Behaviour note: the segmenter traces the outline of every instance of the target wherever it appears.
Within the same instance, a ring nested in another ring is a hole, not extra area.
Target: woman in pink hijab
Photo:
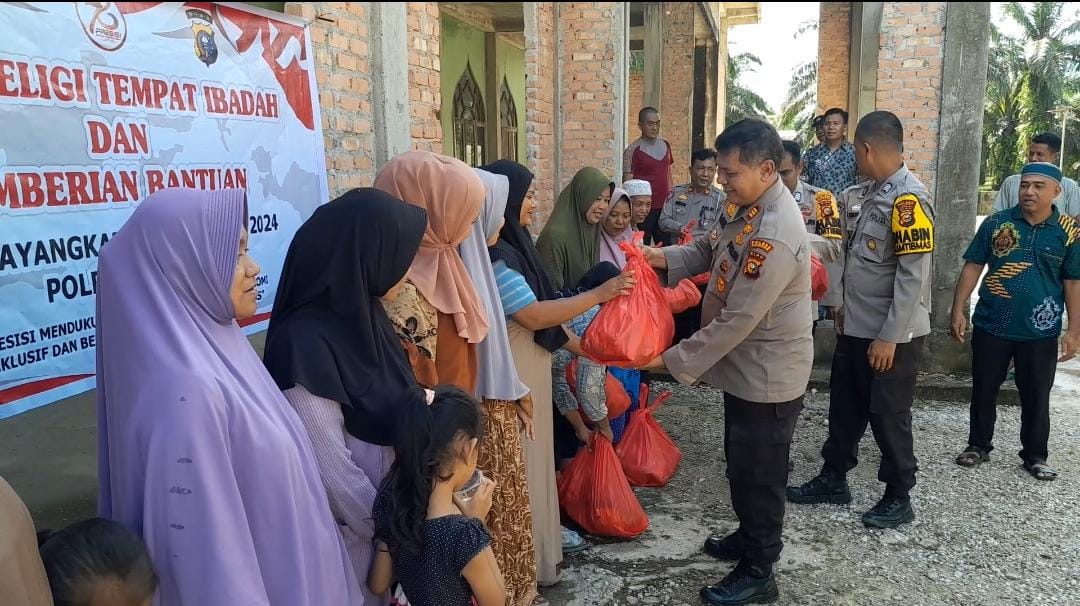
[[[479,215],[485,198],[485,185],[469,166],[457,159],[424,151],[413,151],[396,156],[388,162],[376,177],[374,187],[427,211],[428,223],[419,251],[407,273],[408,281],[396,301],[387,304],[387,313],[407,343],[416,327],[426,325],[422,318],[434,316],[436,326],[425,334],[426,348],[435,363],[436,383],[454,385],[470,393],[476,392],[479,369],[478,346],[488,335],[487,311],[463,262],[458,247],[468,238]]]
[[[601,229],[598,235],[597,262],[609,261],[621,270],[626,266],[626,257],[618,244],[622,242],[634,243],[631,200],[627,192],[619,187],[614,187],[608,212],[601,223]]]
[[[144,539],[161,578],[155,606],[295,606],[358,605],[363,601],[329,505],[307,433],[236,323],[255,314],[259,266],[248,256],[245,193],[241,190],[165,189],[146,198],[100,253],[97,302],[97,370],[99,515],[121,522]]]

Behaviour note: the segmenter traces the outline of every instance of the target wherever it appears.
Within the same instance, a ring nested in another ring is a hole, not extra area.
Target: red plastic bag
[[[670,309],[673,314],[680,313],[696,306],[701,302],[703,296],[698,286],[690,279],[685,279],[680,281],[676,287],[664,289]]]
[[[594,436],[590,449],[581,449],[564,471],[558,483],[558,494],[561,507],[566,514],[590,534],[603,537],[630,538],[638,536],[648,528],[649,520],[631,488],[610,442],[601,436]]]
[[[603,305],[585,333],[581,346],[586,356],[603,364],[624,368],[641,368],[665,351],[671,344],[674,334],[674,320],[657,274],[648,264],[641,251],[623,241],[620,246],[627,258],[626,270],[635,271],[636,283],[629,295],[619,297]]]
[[[608,410],[608,419],[613,420],[626,412],[631,404],[631,399],[622,383],[612,375],[609,370],[606,375],[605,386],[606,405]],[[566,368],[566,378],[572,393],[577,397],[576,386],[576,377],[577,361],[575,358]]]
[[[683,229],[679,243],[680,246],[692,243],[694,239],[692,231],[697,224],[697,220],[693,220]],[[706,272],[690,278],[690,279],[695,285],[700,286],[705,285],[709,282],[710,276],[710,272]]]
[[[812,297],[812,301],[818,301],[824,298],[829,286],[829,277],[827,269],[824,263],[815,255],[811,255],[811,275]]]
[[[650,406],[644,406],[634,411],[631,416],[621,440],[615,449],[630,485],[644,487],[663,487],[673,477],[682,457],[680,450],[654,417],[653,413],[671,397],[671,392],[665,392]]]

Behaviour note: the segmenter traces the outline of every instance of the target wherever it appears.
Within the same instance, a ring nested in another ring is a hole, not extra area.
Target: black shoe
[[[703,601],[712,606],[734,606],[738,605],[771,603],[777,601],[779,597],[779,593],[771,567],[763,567],[750,564],[747,560],[742,560],[733,571],[717,584],[702,589],[700,595]]]
[[[886,495],[870,510],[862,516],[862,521],[867,527],[882,528],[894,528],[914,520],[915,514],[911,506],[910,497],[899,497]]]
[[[801,486],[786,488],[787,500],[793,503],[802,504],[848,504],[851,500],[851,494],[845,477],[832,474],[823,471],[817,476]]]
[[[730,534],[723,536],[717,534],[709,537],[704,544],[704,552],[709,555],[721,561],[737,561],[743,559],[745,552],[742,543],[741,536],[737,530]]]

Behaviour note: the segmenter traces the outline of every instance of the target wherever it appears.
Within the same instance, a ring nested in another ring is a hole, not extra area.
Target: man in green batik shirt
[[[1027,163],[1020,176],[1019,205],[986,217],[964,256],[966,261],[954,293],[951,333],[955,341],[963,343],[967,327],[966,305],[985,266],[989,266],[972,320],[972,393],[968,447],[955,459],[960,466],[973,467],[989,460],[996,417],[996,399],[1011,360],[1015,363],[1016,381],[1021,401],[1021,458],[1025,469],[1038,480],[1055,480],[1058,473],[1047,464],[1050,425],[1049,400],[1057,363],[1072,359],[1080,346],[1080,236],[1080,225],[1051,202],[1061,193],[1062,174],[1059,168],[1047,162]],[[1067,311],[1072,321],[1061,343],[1061,354],[1058,358],[1058,338],[1062,331],[1062,311]]]

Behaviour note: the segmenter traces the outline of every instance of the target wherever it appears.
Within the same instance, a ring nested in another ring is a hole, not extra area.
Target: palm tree
[[[771,112],[766,101],[755,92],[742,86],[739,82],[741,74],[752,72],[761,65],[760,59],[753,54],[744,52],[736,55],[729,55],[726,86],[727,96],[726,123],[731,124],[748,117],[757,117],[766,118]]]
[[[1011,174],[1018,163],[1020,150],[1020,130],[1023,123],[1023,101],[1022,96],[1027,68],[1021,45],[1018,41],[1002,34],[995,25],[991,25],[991,44],[987,83],[987,91],[984,114],[983,149],[983,168],[982,181],[991,189],[997,189],[1004,178]]]
[[[799,131],[797,139],[805,148],[813,144],[815,135],[812,122],[817,103],[817,83],[818,67],[816,58],[797,66],[791,76],[786,97],[781,106],[780,129]],[[818,23],[815,19],[801,23],[793,37],[798,38],[808,31],[817,31]]]
[[[1067,16],[1063,15],[1065,8],[1074,3],[1056,2],[1043,2],[1027,3],[1009,2],[1004,7],[1005,14],[1019,25],[1023,36],[1023,51],[1027,66],[1023,90],[1024,140],[1035,133],[1054,130],[1054,121],[1049,111],[1064,100],[1077,86],[1076,80],[1080,75],[1080,20],[1066,21]]]
[[[817,103],[817,60],[811,60],[796,67],[789,82],[788,93],[781,107],[780,128],[799,131],[797,139],[805,148],[814,143],[815,132],[812,123]]]

